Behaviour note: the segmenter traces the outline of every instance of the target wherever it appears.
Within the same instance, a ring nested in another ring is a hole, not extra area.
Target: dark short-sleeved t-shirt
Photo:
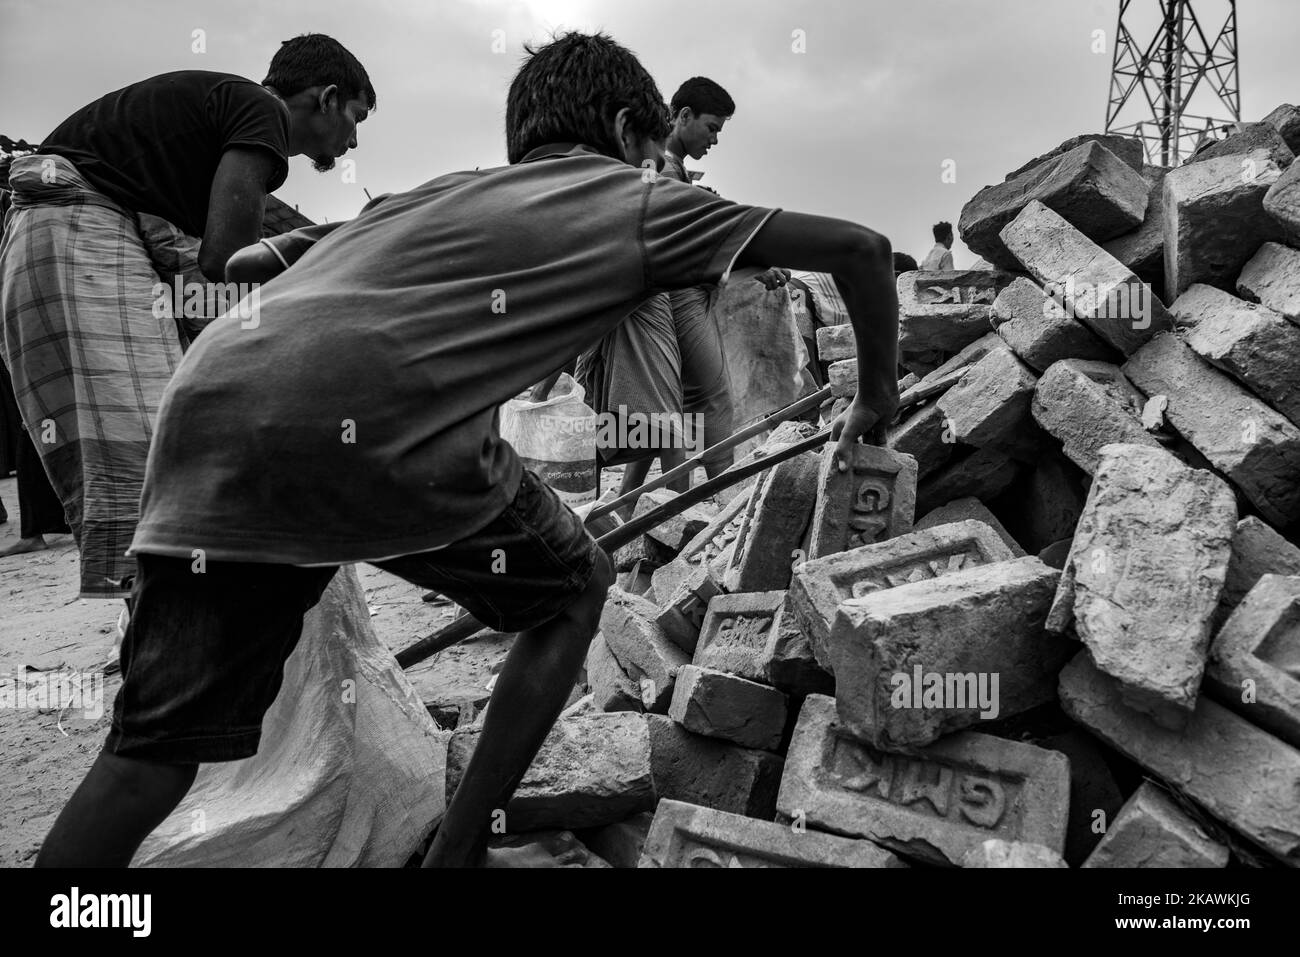
[[[394,195],[317,241],[291,268],[261,289],[257,321],[232,315],[214,320],[184,358],[161,403],[150,454],[133,552],[240,561],[325,565],[377,559],[435,549],[482,529],[513,500],[522,470],[516,453],[498,434],[498,408],[593,345],[654,293],[723,280],[742,248],[774,211],[739,205],[576,146],[556,146],[510,167],[445,175],[408,192]]]
[[[38,152],[66,157],[94,187],[127,209],[163,217],[191,236],[204,235],[212,183],[222,154],[231,147],[264,148],[279,161],[267,189],[268,193],[282,186],[288,171],[289,116],[282,102],[259,84],[235,75],[203,71],[179,71],[150,78],[105,95],[74,113],[46,138]]]

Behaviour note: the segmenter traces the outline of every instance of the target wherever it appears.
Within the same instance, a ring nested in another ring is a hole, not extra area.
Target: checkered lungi
[[[0,355],[10,370],[19,409],[80,547],[80,595],[87,598],[124,597],[135,562],[124,557],[135,531],[147,455],[161,396],[182,355],[182,343],[171,308],[159,309],[158,283],[171,284],[172,277],[159,274],[159,259],[173,258],[192,277],[198,242],[190,238],[176,246],[176,229],[153,217],[149,224],[92,188],[69,161],[59,156],[31,155],[14,160],[9,180],[13,201],[0,247]]]

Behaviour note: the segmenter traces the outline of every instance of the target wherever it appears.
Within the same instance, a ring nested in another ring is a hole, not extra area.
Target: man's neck
[[[683,162],[687,157],[687,152],[683,143],[680,137],[677,133],[673,133],[669,137],[666,143],[666,149]]]
[[[304,145],[301,141],[301,127],[299,123],[295,122],[293,109],[282,94],[272,86],[268,84],[263,84],[263,89],[273,95],[290,116],[290,129],[288,147],[290,156],[298,156],[304,152]]]

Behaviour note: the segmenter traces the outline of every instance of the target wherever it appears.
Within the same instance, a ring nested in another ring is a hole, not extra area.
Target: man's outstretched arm
[[[848,411],[835,424],[832,432],[841,469],[846,468],[851,445],[861,436],[883,445],[884,431],[898,406],[897,373],[898,307],[891,246],[887,238],[868,228],[839,219],[779,211],[756,233],[737,260],[737,266],[765,267],[774,264],[832,275],[846,303],[856,340],[859,377],[858,392]]]

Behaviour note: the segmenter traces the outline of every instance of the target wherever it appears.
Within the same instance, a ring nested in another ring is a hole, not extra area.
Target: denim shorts
[[[105,749],[121,756],[172,763],[203,763],[243,759],[257,753],[263,717],[280,691],[285,664],[302,634],[303,615],[318,602],[337,569],[256,563],[208,562],[203,573],[194,573],[190,559],[141,554],[132,593],[132,614],[121,648],[122,681]],[[586,588],[595,569],[599,548],[576,515],[535,475],[525,469],[514,501],[481,531],[437,550],[372,563],[417,585],[446,595],[485,625],[505,633],[537,628],[570,607]]]

